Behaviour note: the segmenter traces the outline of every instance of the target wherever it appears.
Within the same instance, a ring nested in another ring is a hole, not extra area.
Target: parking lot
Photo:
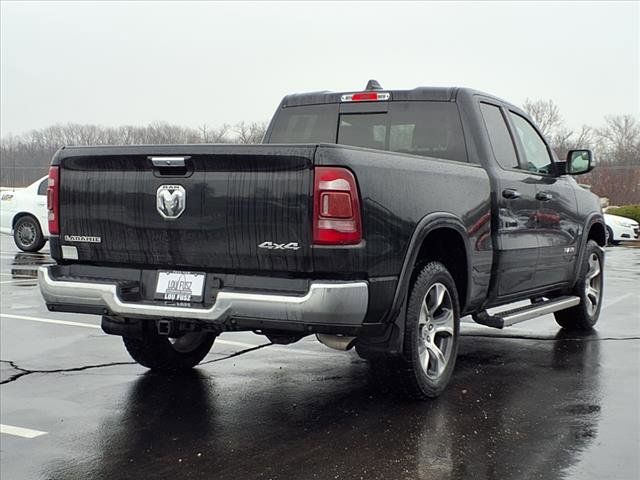
[[[204,363],[188,375],[169,377],[150,373],[130,360],[119,338],[102,334],[98,317],[47,312],[35,281],[36,267],[51,261],[46,248],[42,254],[19,254],[9,237],[2,237],[0,280],[1,292],[1,478],[80,479],[176,478],[371,479],[507,479],[511,478],[634,479],[639,477],[640,317],[640,249],[626,247],[608,248],[604,306],[596,332],[582,336],[560,332],[551,315],[500,331],[465,322],[459,358],[452,382],[442,398],[424,403],[410,402],[371,376],[368,365],[352,352],[343,353],[327,349],[310,337],[290,346],[268,345],[266,338],[249,333],[222,334]]]

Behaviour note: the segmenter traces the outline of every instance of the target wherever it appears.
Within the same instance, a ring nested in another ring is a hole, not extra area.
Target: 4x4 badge
[[[297,242],[281,243],[282,244],[268,241],[266,241],[258,245],[259,248],[271,250],[298,250],[300,247]]]
[[[165,219],[176,219],[182,214],[185,209],[186,203],[186,193],[184,188],[180,185],[162,185],[157,189],[156,202],[158,211]]]

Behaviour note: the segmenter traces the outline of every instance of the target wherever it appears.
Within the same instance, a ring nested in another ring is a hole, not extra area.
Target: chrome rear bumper
[[[89,283],[52,279],[48,267],[41,267],[38,272],[39,286],[46,303],[50,305],[66,305],[102,309],[107,314],[128,317],[174,318],[191,319],[221,323],[228,319],[240,319],[244,318],[317,324],[361,325],[366,315],[368,303],[368,282],[360,281],[335,283],[329,282],[312,282],[309,290],[304,296],[295,296],[248,293],[222,290],[217,293],[214,305],[209,308],[181,307],[150,303],[123,302],[118,296],[116,285],[107,283]]]

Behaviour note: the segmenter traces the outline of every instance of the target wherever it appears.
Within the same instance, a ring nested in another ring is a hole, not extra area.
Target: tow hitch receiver
[[[168,336],[172,333],[173,326],[173,322],[169,320],[165,319],[160,319],[162,320],[157,320],[156,323],[157,331],[159,335]]]

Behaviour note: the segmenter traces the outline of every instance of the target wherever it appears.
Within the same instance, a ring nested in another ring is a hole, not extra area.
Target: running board
[[[533,304],[509,310],[498,312],[491,316],[486,310],[474,315],[473,318],[476,323],[500,329],[528,320],[544,315],[569,308],[580,304],[580,298],[576,296],[566,296],[534,303]]]

